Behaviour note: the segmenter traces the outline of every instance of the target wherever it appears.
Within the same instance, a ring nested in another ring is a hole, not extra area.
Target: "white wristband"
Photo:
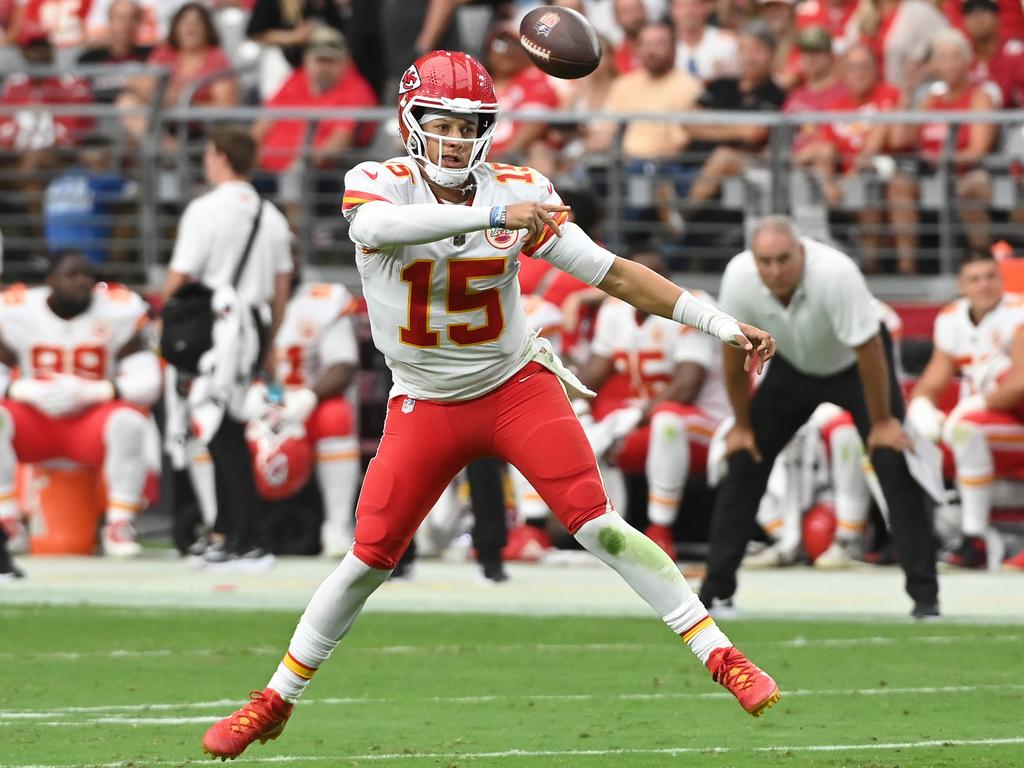
[[[673,308],[672,319],[680,323],[692,326],[728,344],[738,346],[734,337],[742,334],[738,322],[731,316],[713,306],[701,301],[687,291],[683,291]]]

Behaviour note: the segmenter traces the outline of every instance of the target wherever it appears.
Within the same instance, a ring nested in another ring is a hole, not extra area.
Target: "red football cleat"
[[[676,560],[675,539],[671,528],[662,525],[650,524],[645,531],[645,535],[661,548],[674,562]]]
[[[552,543],[549,533],[532,525],[517,525],[509,531],[507,544],[502,550],[502,561],[529,561],[533,562],[541,560],[552,547]]]
[[[1003,561],[1002,567],[1006,570],[1017,570],[1024,571],[1024,549],[1016,555]]]
[[[716,649],[712,653],[707,665],[712,674],[712,678],[732,693],[744,709],[750,714],[757,717],[780,700],[781,694],[775,681],[767,674],[747,659],[743,653],[734,647]]]
[[[259,740],[261,744],[276,739],[281,733],[295,705],[284,701],[276,691],[267,688],[262,691],[252,691],[249,696],[250,702],[226,718],[219,721],[209,728],[203,739],[203,751],[220,760],[237,758],[253,741]]]

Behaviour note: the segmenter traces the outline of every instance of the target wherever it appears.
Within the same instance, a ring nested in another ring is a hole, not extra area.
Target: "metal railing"
[[[744,247],[744,235],[754,218],[767,213],[792,213],[816,236],[832,240],[856,256],[862,255],[866,234],[882,241],[878,256],[884,272],[893,271],[892,226],[885,220],[874,232],[858,213],[866,209],[887,211],[884,175],[866,174],[844,180],[846,204],[829,208],[815,175],[792,166],[792,139],[803,126],[850,122],[893,125],[945,122],[953,126],[935,168],[914,175],[920,188],[916,207],[916,265],[922,273],[949,277],[970,240],[955,192],[959,169],[952,163],[957,126],[976,123],[996,124],[1002,132],[1001,145],[982,165],[991,179],[993,192],[985,203],[991,222],[992,240],[1006,239],[1023,246],[1024,201],[1019,176],[1024,159],[1024,112],[944,112],[780,114],[693,111],[684,113],[590,114],[582,125],[580,115],[528,112],[502,116],[524,122],[541,121],[577,134],[600,120],[618,124],[612,147],[599,155],[580,153],[553,177],[563,195],[596,195],[604,216],[589,225],[593,234],[619,250],[653,246],[663,251],[675,269],[712,282],[730,256]],[[156,99],[147,112],[149,127],[145,142],[132,143],[117,131],[125,112],[108,106],[0,106],[0,121],[30,111],[51,116],[91,116],[104,122],[117,153],[117,168],[138,192],[113,214],[115,222],[109,241],[111,273],[135,283],[155,282],[172,249],[177,220],[186,203],[202,190],[203,126],[224,122],[251,124],[258,120],[301,119],[308,123],[295,162],[285,174],[255,173],[256,185],[290,215],[302,262],[339,274],[351,283],[352,248],[338,204],[344,171],[363,159],[383,159],[400,154],[393,109],[305,109],[162,107]],[[769,141],[750,154],[744,171],[721,181],[721,192],[695,209],[685,191],[707,156],[687,154],[640,163],[622,153],[623,128],[633,120],[689,125],[761,125],[769,130]],[[53,180],[60,161],[25,172],[21,153],[0,150],[0,226],[5,236],[5,271],[29,263],[48,248],[39,221],[45,186]],[[374,140],[323,166],[314,166],[311,142],[321,120],[349,119],[378,126]],[[888,278],[914,296],[925,281]],[[55,156],[77,151],[53,148]],[[916,158],[894,157],[897,164]],[[512,162],[529,158],[493,158]]]

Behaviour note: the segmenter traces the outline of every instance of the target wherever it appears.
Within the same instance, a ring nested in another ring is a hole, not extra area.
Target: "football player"
[[[480,63],[462,52],[434,51],[416,60],[399,83],[399,122],[408,157],[361,163],[347,173],[342,210],[348,220],[375,344],[384,353],[394,381],[383,438],[366,474],[357,506],[354,547],[315,592],[271,681],[243,707],[209,728],[202,747],[215,757],[235,757],[254,741],[277,738],[311,678],[352,626],[368,597],[385,581],[433,503],[463,465],[481,456],[495,456],[518,467],[580,544],[618,572],[752,715],[759,715],[780,697],[774,680],[748,660],[722,633],[669,557],[646,536],[627,525],[608,501],[593,453],[563,387],[585,394],[586,388],[561,364],[546,341],[527,331],[516,274],[519,256],[542,258],[644,311],[692,325],[745,350],[747,365],[759,368],[775,353],[771,335],[739,322],[638,264],[613,256],[567,220],[567,211],[548,180],[530,168],[485,163],[499,109],[490,75]]]
[[[158,359],[139,333],[148,321],[148,307],[139,295],[122,286],[98,282],[88,258],[81,252],[66,252],[51,259],[45,287],[12,286],[0,296],[0,362],[18,369],[18,377],[11,382],[0,404],[0,518],[10,534],[22,535],[14,490],[16,462],[35,463],[63,457],[85,467],[102,468],[108,499],[101,541],[104,554],[121,557],[136,556],[140,551],[132,521],[140,508],[147,472],[146,447],[150,426],[146,410],[160,395],[162,380]]]
[[[997,476],[1024,469],[1024,340],[1024,295],[1005,293],[997,261],[988,253],[978,253],[961,264],[958,284],[963,297],[943,308],[934,324],[934,349],[931,359],[912,392],[906,418],[922,435],[945,444],[953,454],[962,508],[962,544],[946,558],[953,565],[978,569],[995,564],[1002,540],[989,529],[993,482]],[[947,416],[937,406],[940,396],[956,376],[961,376],[959,403]],[[1019,566],[1024,566],[1024,556],[1018,556]],[[990,559],[989,544],[994,545]]]

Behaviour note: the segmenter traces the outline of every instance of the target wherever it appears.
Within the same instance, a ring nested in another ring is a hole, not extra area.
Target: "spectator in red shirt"
[[[333,27],[322,26],[312,31],[303,58],[303,66],[295,71],[267,103],[266,107],[372,107],[378,103],[374,92],[352,63],[345,37]],[[308,122],[300,119],[283,119],[274,121],[260,121],[254,128],[254,136],[261,146],[260,167],[274,173],[300,169],[303,165],[299,157],[308,128]],[[312,141],[311,164],[322,168],[333,163],[353,146],[365,144],[373,133],[361,129],[355,120],[322,120],[317,126]]]
[[[873,172],[877,158],[889,149],[889,125],[837,121],[823,126],[816,139],[793,157],[795,164],[813,169],[817,174],[830,207],[837,207],[843,202],[844,192],[837,173],[847,176]],[[901,102],[900,90],[881,80],[878,62],[872,50],[866,44],[856,44],[843,55],[841,71],[846,93],[831,106],[832,111],[861,113],[867,115],[895,110]],[[869,200],[869,204],[856,211],[863,257],[861,266],[865,272],[877,272],[879,267],[878,259],[884,216],[884,206],[881,200]]]
[[[917,147],[920,161],[893,178],[890,199],[892,203],[894,227],[898,216],[902,225],[896,233],[898,248],[902,240],[899,267],[904,274],[917,271],[912,255],[916,247],[917,199],[918,187],[916,179],[922,172],[934,172],[942,160],[949,130],[957,130],[951,161],[955,175],[955,193],[968,244],[973,250],[987,250],[990,244],[988,205],[991,197],[991,178],[981,163],[994,146],[998,128],[992,124],[975,123],[961,126],[957,129],[946,120],[918,125],[898,126],[893,129],[893,143],[899,147]],[[996,106],[990,92],[982,85],[972,83],[970,76],[972,53],[970,43],[959,29],[942,29],[931,40],[933,68],[939,79],[917,106],[923,111],[992,111]]]
[[[486,65],[493,78],[497,100],[503,113],[530,110],[553,110],[559,107],[560,99],[546,75],[532,64],[518,39],[518,32],[509,25],[498,25],[491,33],[486,51]],[[521,122],[507,118],[498,121],[489,155],[493,159],[505,162],[523,159],[529,154],[534,143],[544,141],[548,126],[542,122]]]
[[[26,235],[41,237],[41,200],[47,177],[57,169],[59,162],[58,149],[77,145],[93,127],[94,121],[91,117],[52,114],[41,108],[45,105],[85,105],[94,102],[88,82],[71,76],[35,75],[27,73],[14,73],[7,78],[0,92],[0,106],[24,106],[23,110],[0,117],[0,143],[14,166],[13,181],[27,210],[28,217],[20,223],[33,230]],[[47,34],[40,27],[27,28],[21,50],[23,58],[29,67],[53,67],[54,51]]]
[[[648,21],[647,12],[643,0],[614,0],[614,17],[616,23],[622,31],[623,37],[621,41],[614,49],[614,63],[617,73],[624,74],[633,70],[639,65],[636,53],[637,42],[640,32]]]
[[[7,30],[7,42],[19,45],[23,45],[40,30],[48,36],[53,47],[64,49],[72,49],[83,44],[85,37],[85,20],[89,13],[92,0],[78,0],[78,2],[68,2],[64,0],[16,0],[10,24]]]
[[[790,92],[783,106],[783,113],[828,112],[846,93],[847,89],[840,77],[832,51],[832,40],[826,27],[809,27],[800,31],[797,38],[797,46],[801,54],[800,62],[803,84]],[[793,152],[798,153],[819,136],[819,123],[803,125],[794,139]]]
[[[187,2],[178,9],[171,21],[167,42],[154,50],[147,63],[167,67],[170,71],[170,78],[163,96],[163,106],[175,107],[181,99],[186,98],[198,82],[218,73],[225,75],[206,82],[191,95],[189,105],[223,107],[236,106],[239,102],[238,82],[233,74],[231,61],[220,47],[220,38],[207,7],[197,2]],[[156,94],[157,80],[154,76],[133,77],[116,102],[120,107],[133,108],[149,105]],[[146,118],[140,114],[124,118],[126,128],[136,139],[140,139],[146,129]]]
[[[996,10],[998,17],[999,36],[1001,41],[1018,40],[1024,40],[1024,4],[1019,0],[996,0]],[[953,25],[966,31],[965,17],[968,12],[959,0],[946,0],[939,5],[943,12]]]
[[[999,105],[1005,108],[1024,106],[1024,41],[1017,39],[1007,39],[1001,35],[999,20],[999,7],[995,0],[965,0],[962,7],[963,15],[963,28],[972,42],[974,57],[971,73],[972,80],[977,83],[991,82],[999,88]]]
[[[799,65],[800,55],[796,45],[797,30],[794,0],[759,0],[758,11],[758,19],[764,23],[772,33],[776,41],[776,49],[774,61],[774,79],[781,88],[788,91],[801,82],[802,76]]]

